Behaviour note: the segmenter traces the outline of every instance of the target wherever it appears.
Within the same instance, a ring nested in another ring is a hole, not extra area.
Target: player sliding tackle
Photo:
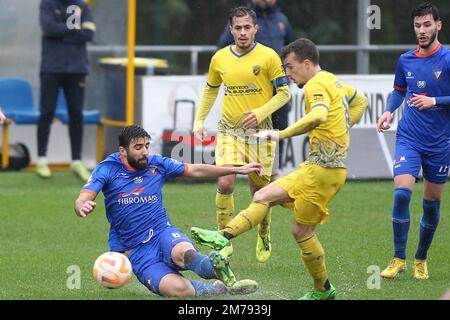
[[[264,139],[279,140],[308,132],[311,145],[310,153],[307,160],[295,171],[286,176],[275,181],[255,193],[253,201],[248,208],[242,211],[220,231],[210,231],[194,227],[190,230],[194,239],[200,243],[219,250],[227,245],[231,239],[249,230],[260,223],[271,207],[280,204],[294,209],[294,217],[292,233],[300,248],[302,259],[314,281],[314,289],[301,298],[307,300],[316,300],[335,299],[335,289],[330,283],[326,269],[324,251],[315,233],[316,225],[325,223],[329,215],[327,206],[344,184],[346,177],[345,161],[349,144],[349,128],[359,121],[367,106],[367,97],[338,80],[334,74],[321,70],[319,63],[319,53],[314,43],[307,39],[299,39],[284,47],[281,54],[285,64],[287,76],[300,87],[305,87],[306,115],[293,125],[280,132],[271,130],[258,132],[257,137]]]
[[[179,296],[177,297],[229,294],[248,294],[257,290],[257,283],[251,279],[237,281],[226,258],[219,253],[214,251],[207,257],[194,248],[191,240],[172,224],[163,205],[162,187],[167,179],[186,176],[196,178],[215,177],[232,174],[245,174],[254,173],[261,176],[263,169],[262,164],[252,163],[239,167],[222,167],[200,164],[186,164],[157,155],[149,155],[150,135],[140,127],[134,125],[124,128],[119,137],[119,152],[111,154],[95,168],[87,184],[83,187],[75,204],[75,213],[84,218],[96,209],[95,197],[102,190],[105,197],[106,215],[111,226],[109,234],[109,247],[111,251],[124,253],[128,256],[138,280],[154,293],[164,296]],[[220,279],[213,284],[185,278],[179,271],[190,270],[204,279]]]

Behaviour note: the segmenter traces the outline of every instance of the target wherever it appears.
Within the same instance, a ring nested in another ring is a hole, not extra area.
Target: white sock
[[[72,160],[71,165],[72,166],[73,166],[77,165],[81,163],[81,160]]]
[[[39,157],[38,160],[38,164],[48,164],[48,161],[46,157]]]

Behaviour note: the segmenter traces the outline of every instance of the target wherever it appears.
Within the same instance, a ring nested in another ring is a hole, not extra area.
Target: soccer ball
[[[124,255],[120,253],[116,252],[106,252],[99,256],[96,260],[93,267],[93,275],[96,281],[104,287],[112,289],[119,288],[123,286],[131,279],[132,275],[132,267],[130,262],[128,258]]]

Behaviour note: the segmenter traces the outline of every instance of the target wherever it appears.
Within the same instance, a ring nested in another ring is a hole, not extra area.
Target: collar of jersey
[[[233,52],[232,45],[229,46],[230,50],[232,54],[239,58],[244,56],[251,52],[256,46],[259,43],[255,42],[253,46],[248,50],[245,52],[241,54],[239,54],[234,51]]]
[[[430,52],[426,54],[421,54],[419,53],[420,49],[419,45],[414,52],[414,53],[417,57],[424,58],[432,56],[434,54],[439,51],[441,47],[441,43],[439,41],[438,44],[435,49],[434,49]]]
[[[125,162],[125,160],[122,154],[120,156],[120,160],[122,164],[126,167],[127,170],[134,172],[136,172],[136,169],[135,169]]]

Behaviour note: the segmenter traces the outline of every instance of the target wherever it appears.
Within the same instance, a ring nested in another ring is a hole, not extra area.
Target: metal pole
[[[198,54],[199,54],[198,50],[194,49],[191,52],[191,75],[196,75],[198,71]]]
[[[134,122],[134,81],[135,73],[134,60],[135,54],[134,49],[135,49],[136,15],[136,0],[128,0],[128,61],[127,68],[126,91],[126,124],[131,126]]]
[[[367,10],[370,5],[370,0],[358,0],[357,32],[357,42],[358,46],[370,46],[370,31],[367,25]],[[357,51],[357,74],[369,74],[370,68],[370,53],[367,51]]]

